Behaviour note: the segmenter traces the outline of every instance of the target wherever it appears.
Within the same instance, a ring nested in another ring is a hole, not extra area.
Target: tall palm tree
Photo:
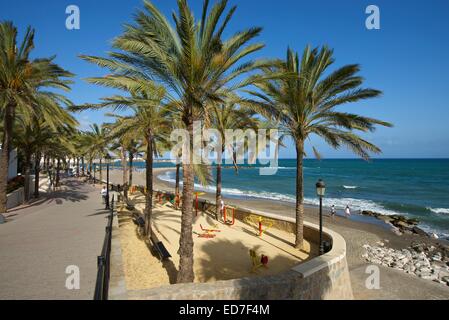
[[[128,109],[134,113],[130,116],[121,116],[113,114],[107,114],[116,118],[117,120],[110,133],[111,137],[123,135],[128,135],[128,147],[133,148],[132,142],[137,140],[143,137],[143,143],[145,146],[146,181],[145,204],[145,222],[146,220],[145,234],[151,238],[151,222],[153,190],[153,155],[158,155],[157,142],[164,141],[168,139],[171,127],[171,123],[163,106],[163,102],[166,96],[166,92],[165,88],[150,81],[139,78],[133,78],[129,77],[127,80],[127,88],[130,92],[130,96],[122,96],[118,95],[102,99],[103,103],[95,105],[88,105],[79,107],[74,109],[81,110],[88,108],[95,109],[112,107],[116,110]],[[114,85],[118,88],[121,88],[122,82],[115,79],[108,78],[108,85]],[[95,83],[99,83],[97,78],[92,78],[87,80]],[[135,154],[135,150],[129,150],[130,155]]]
[[[31,115],[35,109],[41,106],[37,103],[36,94],[39,90],[50,87],[69,90],[70,81],[62,79],[73,75],[52,62],[54,58],[37,59],[31,60],[29,55],[34,47],[34,30],[28,28],[20,45],[17,42],[17,29],[13,26],[12,22],[2,22],[0,25],[0,115],[2,116],[3,130],[2,147],[0,157],[0,213],[6,212],[6,205],[7,197],[6,192],[9,161],[9,154],[11,147],[13,128],[17,110],[26,115]],[[66,99],[58,94],[47,92],[48,96],[65,101]]]
[[[124,34],[116,39],[112,44],[118,51],[110,54],[112,58],[84,57],[86,59],[101,66],[107,67],[122,76],[124,82],[129,74],[150,75],[167,86],[168,92],[181,102],[179,106],[180,119],[192,138],[194,121],[208,118],[208,104],[223,100],[233,92],[252,83],[256,80],[261,80],[259,76],[243,77],[250,72],[272,62],[264,61],[241,61],[265,46],[259,43],[249,43],[261,33],[261,28],[251,28],[237,33],[225,40],[223,35],[236,9],[234,6],[226,14],[227,0],[218,1],[209,12],[209,0],[204,1],[201,19],[196,20],[186,0],[178,0],[178,12],[173,15],[174,25],[149,1],[144,2],[145,9],[137,12],[134,25],[126,25]],[[184,155],[183,167],[182,218],[179,252],[180,260],[177,282],[190,282],[194,281],[193,262],[193,238],[192,233],[194,177],[193,150],[191,145],[189,155]]]
[[[108,144],[109,142],[107,128],[104,127],[104,125],[99,126],[97,123],[90,125],[90,131],[86,132],[87,136],[88,150],[92,153],[94,158],[99,158],[99,179],[101,184],[102,178],[102,165],[103,165],[102,161],[108,153]]]
[[[266,74],[283,72],[295,76],[263,81],[257,84],[259,91],[249,91],[256,99],[246,99],[245,103],[259,110],[262,114],[279,122],[282,133],[291,136],[295,144],[297,160],[296,195],[296,237],[295,246],[300,249],[303,245],[303,221],[304,217],[303,198],[303,169],[304,143],[310,135],[316,135],[324,139],[328,144],[337,149],[343,145],[348,147],[356,154],[367,160],[371,153],[381,153],[378,147],[358,136],[354,131],[366,132],[375,130],[376,125],[391,126],[391,123],[351,113],[337,111],[336,108],[344,104],[351,103],[366,99],[377,97],[382,93],[378,90],[361,87],[364,79],[358,75],[360,68],[357,64],[343,66],[326,75],[329,68],[334,62],[332,50],[326,47],[313,49],[306,47],[301,58],[288,48],[286,61],[277,67],[263,68]],[[318,151],[313,148],[315,154],[319,157]]]
[[[233,141],[226,141],[226,130],[250,129],[257,130],[260,121],[254,117],[256,112],[246,109],[248,108],[241,108],[234,102],[228,102],[226,103],[215,104],[212,108],[211,113],[212,122],[211,126],[218,131],[221,137],[221,150],[217,151],[216,168],[216,218],[219,218],[221,208],[220,204],[222,199],[222,169],[223,155],[226,149],[231,153],[230,156],[234,156],[237,151],[237,148],[244,148],[245,145],[238,146],[234,145]],[[235,169],[237,169],[236,161],[233,158]]]
[[[39,106],[35,106],[33,114],[29,116],[21,114],[21,109],[18,109],[18,123],[17,127],[22,130],[22,134],[17,135],[15,140],[22,144],[24,150],[25,168],[25,176],[29,182],[29,173],[31,166],[30,160],[33,153],[35,159],[34,163],[35,173],[35,196],[39,196],[39,183],[40,163],[41,155],[45,148],[53,148],[57,145],[62,145],[68,150],[73,150],[71,140],[78,122],[67,111],[60,103],[58,98],[53,95],[46,92],[37,92],[36,99]],[[65,98],[65,106],[70,106],[71,102]],[[24,187],[28,188],[28,182],[26,182]],[[28,192],[25,192],[26,197]]]

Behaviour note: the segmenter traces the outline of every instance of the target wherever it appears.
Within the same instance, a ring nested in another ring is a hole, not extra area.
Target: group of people
[[[345,217],[349,217],[351,215],[351,211],[349,205],[347,205],[344,211],[345,213]],[[336,213],[336,209],[334,205],[332,205],[331,208],[331,217],[334,217]]]

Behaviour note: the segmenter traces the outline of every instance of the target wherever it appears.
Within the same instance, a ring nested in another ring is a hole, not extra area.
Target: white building
[[[8,175],[8,180],[9,180],[17,176],[18,165],[17,156],[17,152],[15,149],[10,152],[9,164]],[[1,149],[1,144],[0,146],[0,151]]]
[[[12,150],[10,153],[9,163],[8,176],[8,180],[13,178],[17,176],[18,169],[17,152],[16,150]]]

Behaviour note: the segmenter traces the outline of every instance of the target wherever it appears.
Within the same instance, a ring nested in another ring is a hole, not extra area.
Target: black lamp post
[[[93,163],[93,185],[95,185],[95,177],[96,165],[97,164]]]
[[[317,196],[318,194],[320,200],[319,215],[319,253],[321,256],[324,252],[323,239],[323,234],[322,227],[323,223],[322,216],[323,216],[322,209],[322,200],[325,194],[325,184],[323,180],[321,179],[320,178],[316,184],[316,188]]]
[[[110,167],[111,157],[108,153],[105,157],[105,159],[107,166],[107,177],[106,199],[106,205],[105,209],[109,209],[110,208],[109,203],[109,171]]]

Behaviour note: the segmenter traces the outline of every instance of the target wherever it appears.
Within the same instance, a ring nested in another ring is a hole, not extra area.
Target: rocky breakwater
[[[437,235],[433,234],[429,234],[425,232],[425,231],[418,227],[419,220],[414,218],[408,218],[404,216],[400,215],[385,215],[371,211],[365,210],[361,212],[362,215],[374,217],[378,219],[383,221],[391,227],[391,231],[397,235],[408,234],[415,234],[428,237],[437,238]]]
[[[409,248],[398,250],[392,248],[388,248],[385,244],[386,242],[379,241],[373,246],[366,244],[364,246],[365,252],[362,256],[366,261],[387,267],[390,267],[419,277],[425,279],[433,281],[449,286],[449,246],[441,244],[434,245],[423,243],[413,243]]]

